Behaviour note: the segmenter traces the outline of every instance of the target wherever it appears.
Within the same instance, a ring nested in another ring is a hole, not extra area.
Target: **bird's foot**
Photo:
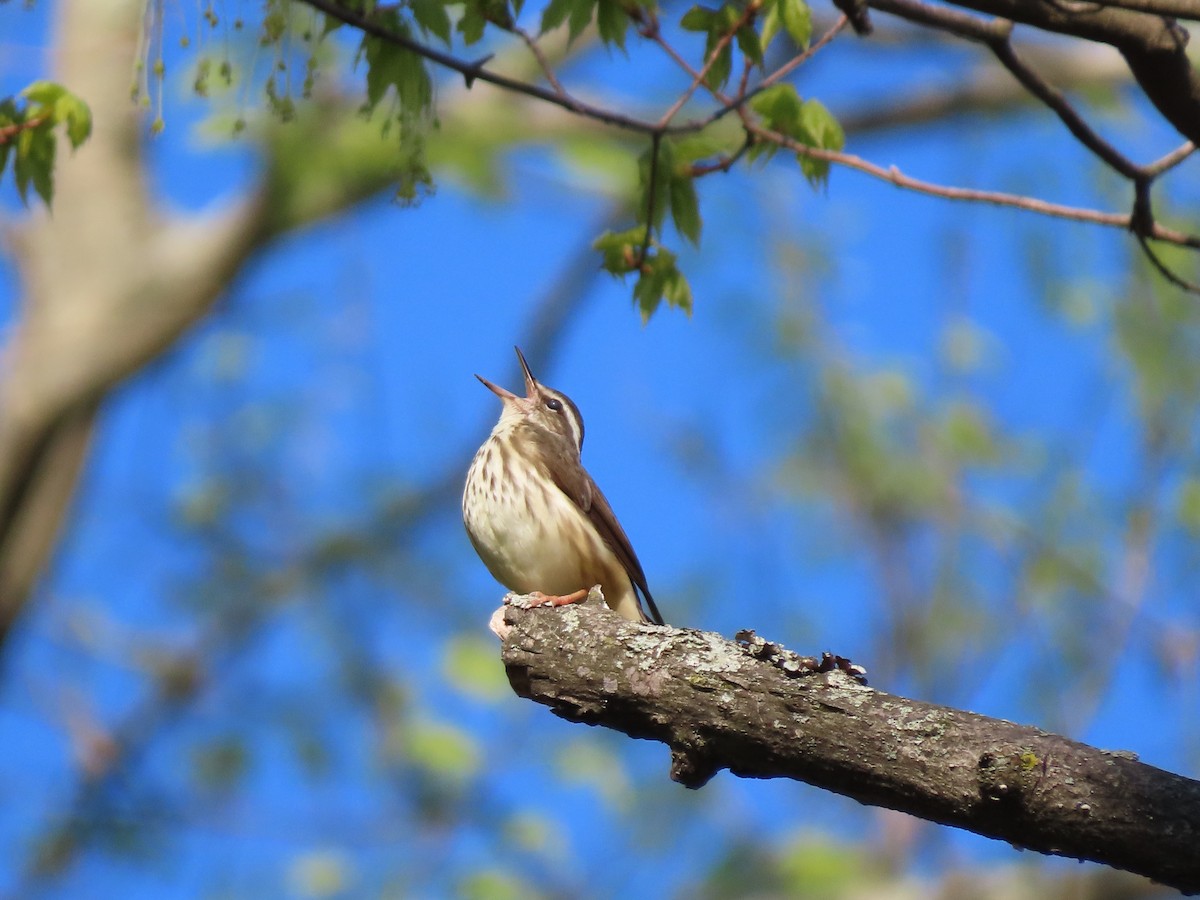
[[[582,589],[567,595],[549,595],[536,591],[526,594],[507,593],[503,599],[504,606],[511,606],[521,609],[530,609],[543,606],[561,606],[579,602],[589,598],[590,590]],[[511,628],[504,622],[504,608],[503,606],[493,614],[489,624],[490,629],[502,640],[506,640]],[[599,591],[599,585],[592,589],[597,591],[598,602],[603,603],[603,596]]]
[[[567,595],[548,595],[536,590],[527,595],[530,607],[547,606],[561,606],[579,602],[585,599],[588,595],[588,590],[582,589]]]

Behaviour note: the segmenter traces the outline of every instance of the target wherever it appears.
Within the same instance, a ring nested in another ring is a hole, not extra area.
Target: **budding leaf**
[[[806,48],[811,40],[811,12],[803,0],[767,0],[764,7],[761,41],[764,51],[782,28],[797,47]]]
[[[790,137],[798,138],[800,134],[800,119],[802,103],[795,89],[791,84],[784,83],[771,86],[752,97],[749,103],[752,110],[760,116],[764,126],[768,129]],[[753,145],[749,151],[750,158],[755,159],[762,155],[768,157],[772,156],[777,148],[772,144],[765,141]]]
[[[628,16],[617,0],[596,0],[596,19],[598,34],[606,45],[615,45],[621,49],[625,50],[625,38],[630,22]]]
[[[655,149],[653,144],[639,159],[639,174],[642,190],[641,215],[651,214],[648,224],[654,229],[661,228],[669,201],[670,184],[672,180],[675,166],[675,146],[670,140],[664,139],[657,143],[658,156],[655,165],[651,166],[651,155]]]
[[[669,306],[682,309],[690,315],[692,307],[692,295],[686,279],[678,269],[675,254],[659,246],[655,253],[646,260],[634,289],[634,297],[644,323],[648,321],[660,305],[663,299],[667,300]]]
[[[602,267],[613,275],[622,276],[633,270],[638,255],[645,240],[646,232],[645,226],[640,225],[622,232],[605,232],[593,242],[593,248],[599,250],[603,257]]]
[[[562,25],[571,13],[575,5],[574,0],[551,0],[543,11],[539,28],[539,33],[544,34]]]
[[[702,226],[694,180],[689,171],[685,174],[676,174],[670,181],[669,194],[672,219],[676,230],[694,245],[698,244]]]
[[[48,122],[40,126],[21,132],[17,140],[17,148],[14,166],[14,175],[19,195],[23,203],[27,203],[27,195],[29,184],[33,186],[38,195],[47,206],[51,205],[53,197],[53,170],[56,153],[56,138]]]
[[[758,33],[752,24],[748,24],[741,27],[736,34],[738,45],[745,57],[757,65],[761,66],[763,62],[763,47]]]
[[[445,45],[449,46],[451,42],[452,26],[444,4],[438,0],[410,0],[409,4],[414,19],[424,32],[432,34],[441,40]]]
[[[708,32],[716,12],[709,8],[696,5],[687,11],[680,21],[680,25],[684,30],[696,32]]]
[[[595,0],[574,0],[574,7],[571,12],[568,25],[568,44],[572,43],[587,27],[591,23]]]
[[[801,0],[774,0],[784,27],[792,41],[799,47],[806,48],[809,44],[812,32],[811,13],[808,6]]]
[[[817,148],[840,151],[844,145],[844,133],[840,125],[826,107],[817,100],[811,99],[804,102],[800,115],[800,130],[799,139],[809,145]],[[809,183],[816,186],[827,182],[830,165],[829,161],[817,159],[803,154],[798,154],[798,160],[802,171]]]
[[[395,86],[402,110],[424,113],[432,106],[432,87],[427,71],[421,58],[411,51],[371,36],[364,36],[362,43],[362,52],[368,67],[366,77],[367,109],[374,109],[385,95],[389,87]],[[392,26],[407,37],[407,27],[402,23],[397,23]]]

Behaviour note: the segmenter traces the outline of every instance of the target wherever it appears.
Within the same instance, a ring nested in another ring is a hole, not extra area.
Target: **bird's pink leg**
[[[534,599],[532,605],[539,606],[561,606],[566,605],[584,600],[588,596],[589,590],[582,589],[567,595],[547,595],[539,591],[531,592],[528,596]]]

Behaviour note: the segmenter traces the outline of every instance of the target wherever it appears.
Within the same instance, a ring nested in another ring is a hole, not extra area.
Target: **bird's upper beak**
[[[527,393],[527,399],[532,398],[536,395],[537,382],[530,369],[522,352],[519,347],[514,347],[523,371]]]
[[[527,394],[525,399],[533,398],[536,394],[537,388],[537,383],[520,349],[515,348],[524,375]],[[519,401],[523,398],[477,374],[476,378],[503,401]]]

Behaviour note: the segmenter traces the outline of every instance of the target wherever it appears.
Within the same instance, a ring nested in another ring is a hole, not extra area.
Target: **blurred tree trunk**
[[[99,403],[117,383],[163,351],[211,306],[234,271],[256,223],[252,203],[206,220],[171,220],[155,208],[146,185],[142,155],[144,127],[130,93],[144,4],[137,0],[101,3],[70,0],[57,5],[55,79],[69,85],[91,105],[95,124],[93,136],[73,157],[59,161],[54,212],[39,211],[10,238],[21,285],[17,317],[3,350],[3,378],[0,382],[0,645],[6,639],[50,557],[80,475]]]

